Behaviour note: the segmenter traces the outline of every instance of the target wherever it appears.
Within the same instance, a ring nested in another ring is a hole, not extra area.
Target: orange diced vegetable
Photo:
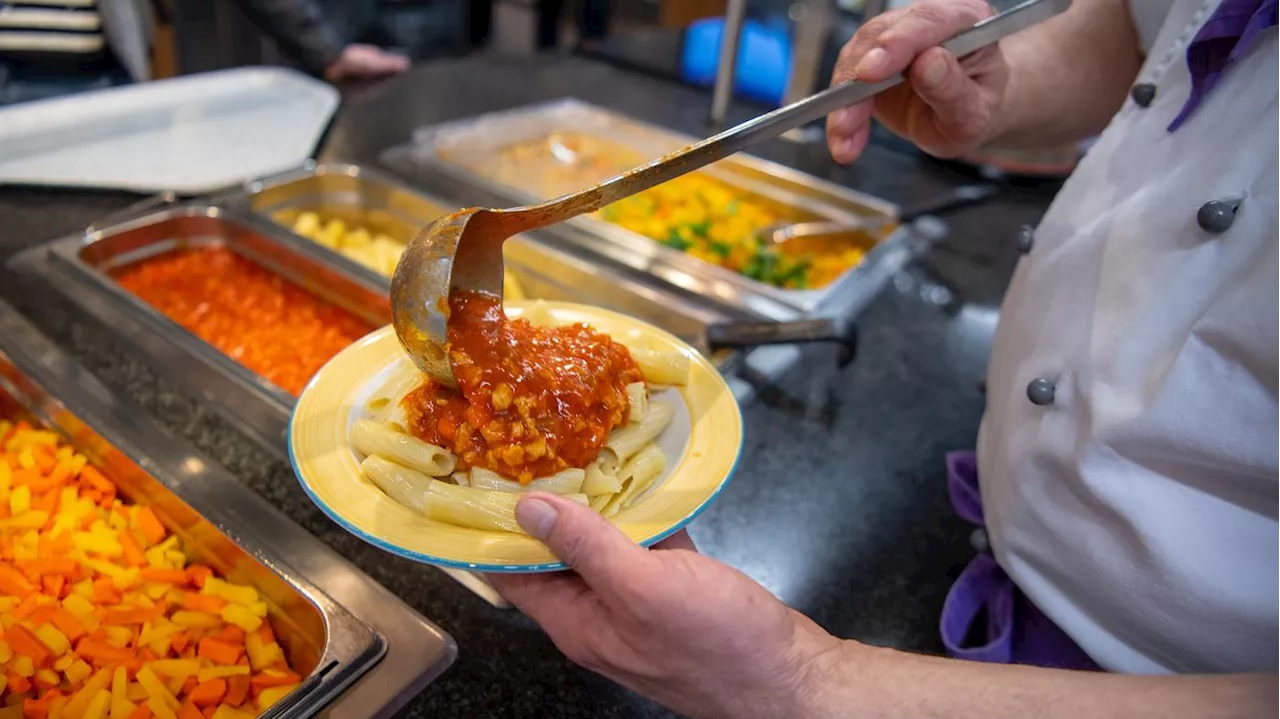
[[[129,715],[128,719],[151,719],[152,713],[146,704],[142,704]]]
[[[0,563],[0,593],[22,598],[27,596],[35,591],[35,587],[19,572],[8,564]]]
[[[251,687],[261,689],[301,683],[301,677],[291,671],[286,671],[282,672],[273,670],[268,670],[251,677]]]
[[[233,665],[237,663],[243,652],[243,648],[207,636],[199,642],[197,655],[203,659],[207,659],[215,664],[224,665]]]
[[[196,708],[194,704],[188,702],[181,705],[181,706],[178,712],[178,719],[205,719],[203,715],[198,708]]]
[[[146,540],[149,546],[157,544],[164,540],[167,533],[163,525],[153,511],[148,507],[141,507],[138,512],[137,517],[138,529]]]
[[[123,550],[123,554],[127,564],[132,567],[145,567],[147,563],[142,549],[130,531],[123,531],[118,533],[118,537]]]
[[[213,575],[212,569],[204,565],[195,564],[187,567],[186,571],[191,583],[199,588],[203,588],[206,580]]]
[[[154,607],[122,607],[107,609],[103,621],[109,624],[123,625],[142,624],[163,617],[165,608],[162,604]]]
[[[228,690],[226,696],[225,702],[237,707],[241,706],[247,699],[250,687],[250,677],[247,675],[235,675],[228,677]]]
[[[62,608],[58,608],[54,612],[51,618],[52,623],[71,640],[74,641],[85,634],[85,629],[79,620],[70,612]]]
[[[82,638],[75,648],[76,653],[82,657],[97,662],[105,663],[110,662],[124,662],[131,661],[135,658],[133,652],[126,648],[118,647],[100,639],[89,637]]]
[[[5,633],[5,639],[7,643],[17,654],[30,657],[36,665],[43,665],[53,657],[52,653],[49,648],[44,645],[31,630],[20,624],[14,622]]]
[[[187,694],[191,702],[199,706],[207,706],[219,704],[227,693],[228,683],[226,679],[216,678],[199,684]]]
[[[173,584],[184,584],[187,580],[187,576],[184,570],[177,569],[145,568],[140,571],[140,576],[143,581]]]
[[[222,608],[226,606],[228,602],[223,598],[218,596],[201,594],[193,592],[186,592],[183,597],[182,606],[193,611],[203,612],[216,615],[220,613]]]

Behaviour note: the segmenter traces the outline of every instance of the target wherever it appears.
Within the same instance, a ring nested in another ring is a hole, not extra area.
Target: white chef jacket
[[[1134,0],[1131,8],[1148,57],[1136,81],[1156,85],[1155,100],[1145,109],[1129,99],[1065,185],[1034,234],[1034,243],[1018,265],[1002,310],[988,374],[988,409],[979,434],[978,459],[985,518],[995,558],[1024,593],[1105,669],[1133,673],[1258,671],[1277,668],[1278,465],[1277,362],[1277,41],[1274,27],[1221,80],[1177,131],[1166,131],[1190,94],[1186,45],[1217,6],[1217,0]],[[1197,225],[1197,210],[1209,200],[1240,198],[1236,219],[1227,231],[1215,235]],[[1053,400],[1042,406],[1029,401],[1028,384],[1039,377],[1054,383]]]

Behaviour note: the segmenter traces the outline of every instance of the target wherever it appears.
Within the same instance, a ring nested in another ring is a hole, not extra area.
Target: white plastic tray
[[[121,189],[143,192],[173,191],[182,194],[202,194],[246,180],[295,168],[309,158],[339,104],[339,93],[329,85],[295,71],[282,68],[252,67],[206,73],[16,105],[0,110],[0,183]]]

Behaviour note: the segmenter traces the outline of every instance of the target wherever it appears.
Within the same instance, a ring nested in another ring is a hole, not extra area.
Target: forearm
[[[801,701],[803,716],[812,719],[856,716],[869,718],[930,717],[993,719],[1033,717],[1073,719],[1080,717],[1112,717],[1211,718],[1275,716],[1277,705],[1277,679],[1276,675],[1137,676],[987,664],[909,654],[845,641],[841,649],[819,657],[807,671]]]
[[[1008,86],[986,143],[1011,148],[1030,148],[1058,146],[1098,134],[1119,110],[1144,60],[1127,0],[1075,0],[1071,8],[1062,15],[1002,41],[1001,45],[1009,70]]]

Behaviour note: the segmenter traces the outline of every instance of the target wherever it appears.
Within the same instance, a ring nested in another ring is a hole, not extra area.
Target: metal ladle
[[[501,298],[503,290],[502,245],[509,237],[595,211],[604,206],[653,187],[848,106],[867,99],[904,81],[901,74],[879,83],[846,82],[746,122],[686,148],[587,189],[536,205],[501,210],[468,208],[437,219],[414,238],[400,258],[391,282],[391,304],[395,331],[405,350],[424,373],[448,386],[456,386],[447,349],[448,301],[453,289],[486,293]],[[1012,9],[982,21],[942,45],[957,57],[962,57],[1068,9],[1071,0],[1029,0]]]

